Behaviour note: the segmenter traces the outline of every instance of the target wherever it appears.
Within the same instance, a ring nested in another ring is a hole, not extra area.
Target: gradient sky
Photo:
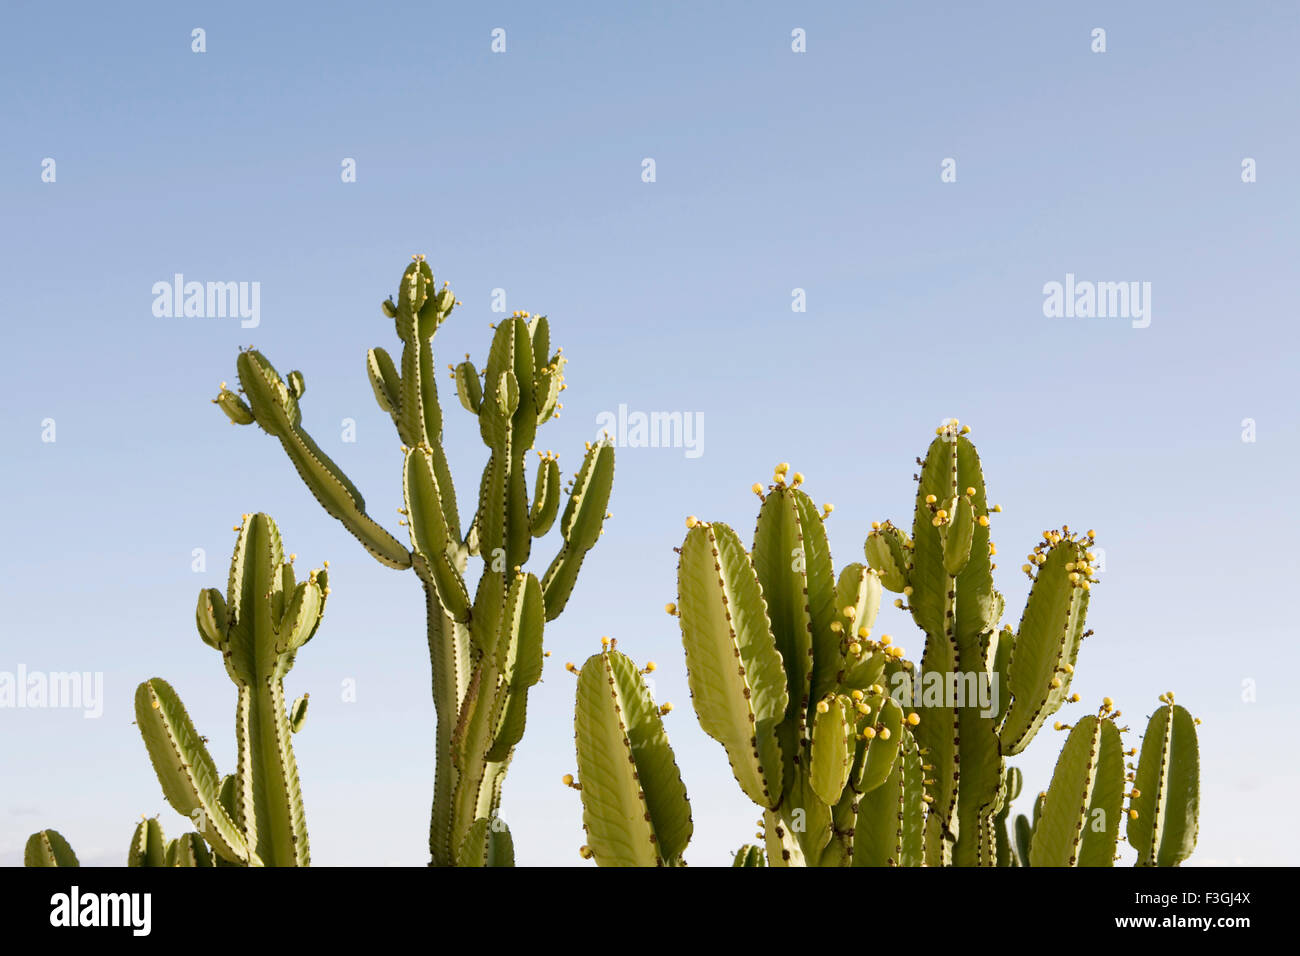
[[[325,4],[298,15],[268,4],[6,4],[0,27],[0,250],[6,386],[0,394],[6,548],[0,551],[0,671],[103,671],[105,713],[0,709],[0,864],[19,863],[26,835],[47,825],[65,833],[85,863],[123,863],[133,821],[161,811],[170,836],[185,822],[166,806],[131,717],[135,684],[157,674],[177,687],[221,768],[233,765],[233,686],[192,625],[197,590],[224,584],[234,523],[248,510],[273,513],[301,564],[330,559],[333,593],[323,627],[286,682],[289,695],[312,692],[311,715],[296,742],[316,864],[424,864],[434,735],[421,592],[413,576],[382,568],[314,502],[271,437],[229,424],[210,401],[244,344],[305,375],[304,423],[365,493],[371,513],[398,531],[400,443],[365,379],[365,349],[397,342],[378,306],[419,251],[465,303],[434,339],[439,363],[486,353],[492,289],[505,288],[510,308],[546,312],[569,360],[564,414],[538,437],[572,471],[603,410],[682,411],[704,416],[703,450],[620,448],[610,521],[565,614],[546,630],[551,656],[502,803],[522,864],[579,864],[581,804],[558,778],[574,769],[570,660],[581,662],[607,634],[637,660],[655,659],[657,697],[679,705],[666,723],[694,806],[693,865],[727,863],[759,815],[732,780],[722,748],[699,731],[689,705],[679,631],[666,614],[687,513],[752,531],[757,503],[748,488],[783,460],[805,473],[812,496],[837,505],[828,527],[837,567],[859,559],[871,520],[910,521],[913,463],[945,416],[971,424],[994,502],[1008,620],[1017,623],[1028,583],[1016,568],[1045,527],[1094,527],[1107,558],[1074,684],[1089,710],[1110,694],[1138,729],[1166,689],[1203,720],[1199,863],[1294,863],[1297,838],[1275,811],[1300,799],[1295,759],[1297,509],[1289,499],[1297,448],[1300,17],[1293,3],[895,3]],[[1122,318],[1045,318],[1042,286],[1070,274],[1086,280],[1151,282],[1152,324],[1139,330]],[[153,316],[153,283],[172,277],[261,283],[261,323]],[[462,498],[472,497],[485,456],[475,422],[443,388],[448,450]],[[1045,787],[1063,738],[1045,730],[1021,758],[1029,795]],[[902,613],[886,607],[878,626],[919,658],[922,636]],[[533,547],[539,574],[558,545],[555,533]],[[207,53],[191,53],[192,28],[206,29]],[[792,29],[806,29],[807,53],[791,52]],[[1107,52],[1091,53],[1093,28],[1106,29]],[[939,181],[946,157],[957,159],[957,182]],[[1256,159],[1258,182],[1241,182],[1245,157]],[[506,29],[506,53],[490,52],[495,27]],[[356,159],[357,182],[341,182],[343,159]],[[207,571],[191,570],[193,548],[206,549]],[[44,158],[57,161],[56,182],[41,182]],[[791,311],[794,288],[806,290],[807,312]]]

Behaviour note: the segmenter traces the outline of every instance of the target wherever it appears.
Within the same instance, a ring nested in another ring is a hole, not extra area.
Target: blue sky
[[[657,697],[679,704],[667,723],[695,809],[694,865],[726,862],[758,817],[690,712],[680,637],[667,615],[685,514],[732,523],[748,537],[757,508],[748,486],[789,460],[817,499],[837,505],[828,527],[837,567],[858,559],[870,521],[910,514],[913,461],[948,415],[972,425],[993,500],[1008,621],[1017,622],[1028,582],[1014,568],[1047,526],[1095,527],[1107,558],[1074,685],[1090,707],[1107,694],[1140,725],[1166,689],[1201,718],[1203,809],[1197,862],[1293,863],[1296,846],[1270,808],[1300,798],[1294,753],[1296,514],[1286,495],[1296,461],[1298,131],[1297,10],[1289,3],[727,4],[333,4],[295,11],[255,4],[6,5],[0,37],[0,254],[7,386],[0,395],[7,547],[0,554],[0,670],[104,672],[104,713],[0,708],[0,863],[14,863],[33,829],[57,826],[88,862],[121,863],[134,819],[157,812],[178,833],[130,720],[137,682],[158,674],[176,685],[223,768],[233,762],[232,687],[191,623],[198,588],[221,585],[240,513],[271,512],[302,563],[330,559],[333,593],[324,626],[289,678],[289,693],[312,692],[312,712],[297,747],[317,864],[423,864],[434,730],[420,593],[414,577],[382,568],[317,507],[269,436],[229,426],[210,400],[244,344],[307,376],[304,421],[394,531],[400,499],[398,440],[365,381],[365,349],[395,341],[379,309],[412,253],[423,252],[464,303],[434,341],[441,364],[487,349],[492,289],[506,289],[509,308],[546,312],[569,360],[564,414],[538,438],[570,470],[602,411],[681,411],[703,417],[703,455],[675,448],[620,448],[608,531],[587,563],[568,611],[546,631],[552,655],[507,783],[503,808],[522,864],[577,864],[581,806],[558,778],[573,769],[572,682],[561,663],[583,660],[607,634],[638,660],[655,659]],[[152,286],[173,277],[260,283],[260,320],[155,317]],[[1044,284],[1078,280],[1151,283],[1151,320],[1044,317]],[[474,422],[444,390],[448,446],[461,497],[472,496],[485,455]],[[1046,731],[1018,761],[1031,794],[1046,785],[1061,741]],[[919,657],[921,635],[891,607],[879,625]],[[548,537],[533,549],[542,568],[558,544]],[[191,52],[192,29],[206,30],[206,53]],[[806,30],[806,53],[791,51],[793,29]],[[956,159],[957,182],[940,181],[945,159]],[[356,160],[356,183],[341,182],[343,160]],[[506,52],[491,52],[493,29],[505,29]]]

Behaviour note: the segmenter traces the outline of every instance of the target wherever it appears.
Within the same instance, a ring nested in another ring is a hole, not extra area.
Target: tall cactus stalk
[[[464,534],[442,440],[443,420],[435,379],[432,337],[457,304],[448,285],[435,289],[433,273],[421,255],[402,274],[397,296],[382,303],[402,345],[399,364],[381,347],[369,351],[366,365],[377,402],[391,416],[403,446],[404,525],[409,529],[409,549],[368,515],[361,493],[302,426],[299,404],[306,386],[300,371],[283,378],[259,351],[242,351],[237,360],[240,394],[223,386],[215,401],[236,425],[256,424],[279,440],[302,479],[328,513],[340,521],[380,563],[396,569],[413,569],[424,590],[434,705],[437,719],[435,782],[429,843],[432,866],[507,861],[508,832],[497,814],[504,779],[514,748],[523,736],[528,689],[541,677],[543,624],[563,612],[582,562],[601,534],[613,478],[614,450],[606,440],[590,444],[560,516],[561,477],[556,456],[541,452],[530,498],[525,474],[526,454],[535,447],[537,428],[558,413],[565,361],[560,349],[551,351],[548,319],[520,312],[497,325],[483,374],[467,359],[451,367],[460,403],[477,418],[489,455],[480,483],[476,511]],[[524,571],[534,538],[547,533],[559,514],[563,544],[541,579]],[[465,578],[469,556],[480,556],[484,566],[472,595]]]
[[[734,866],[1112,866],[1124,816],[1139,865],[1178,865],[1195,844],[1198,785],[1195,721],[1167,695],[1148,727],[1139,764],[1126,769],[1119,714],[1110,700],[1073,726],[1055,722],[1055,730],[1069,731],[1050,786],[1036,801],[1032,823],[1023,816],[1008,826],[1022,775],[1004,759],[1021,752],[1053,713],[1079,697],[1069,693],[1094,578],[1093,535],[1048,530],[1023,569],[1034,581],[1018,630],[998,626],[1005,602],[993,585],[994,555],[983,475],[967,429],[953,421],[940,428],[921,465],[911,537],[887,522],[875,524],[864,545],[868,562],[833,571],[824,523],[833,506],[817,509],[787,464],[778,465],[771,486],[752,488],[763,499],[751,551],[728,526],[689,518],[678,567],[678,602],[667,607],[680,621],[692,700],[702,729],[722,745],[741,789],[762,811],[758,840],[736,852]],[[576,734],[579,780],[565,779],[581,793],[588,841],[582,852],[601,865],[680,865],[692,830],[689,805],[660,717],[635,666],[608,643],[579,670]],[[883,589],[894,591],[927,637],[919,670],[889,635],[872,636]]]

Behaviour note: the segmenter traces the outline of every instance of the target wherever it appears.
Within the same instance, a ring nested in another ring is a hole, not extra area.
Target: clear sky
[[[573,681],[561,664],[586,658],[607,634],[637,660],[655,659],[658,697],[678,704],[667,724],[694,805],[693,865],[725,863],[758,818],[690,710],[680,636],[662,604],[674,598],[675,554],[687,513],[752,531],[757,502],[748,489],[781,460],[804,472],[813,497],[837,505],[828,527],[837,567],[859,559],[871,520],[910,521],[913,463],[945,416],[971,424],[998,515],[999,581],[1014,626],[1027,588],[1020,559],[1048,526],[1094,527],[1107,556],[1074,686],[1090,708],[1110,694],[1138,728],[1166,689],[1203,720],[1199,863],[1294,863],[1297,838],[1275,812],[1300,800],[1295,741],[1297,510],[1290,496],[1297,458],[1300,15],[1293,3],[890,3],[315,4],[6,4],[0,26],[0,254],[6,387],[0,393],[6,547],[0,551],[0,670],[103,672],[103,716],[62,709],[0,709],[0,863],[16,863],[28,833],[58,827],[88,863],[122,863],[134,820],[162,811],[169,834],[179,833],[131,720],[135,684],[157,674],[174,683],[224,770],[233,762],[233,686],[192,625],[197,590],[222,585],[240,513],[269,511],[302,564],[330,559],[333,592],[323,627],[288,679],[289,695],[312,692],[311,714],[296,744],[317,864],[424,864],[434,734],[422,602],[415,576],[382,568],[310,498],[275,441],[253,428],[233,429],[210,401],[245,344],[306,375],[304,421],[394,532],[401,492],[398,440],[365,380],[365,349],[397,341],[379,306],[417,251],[465,303],[434,341],[439,364],[487,349],[493,289],[506,289],[508,308],[546,312],[570,362],[564,412],[538,438],[571,471],[603,411],[680,411],[703,418],[701,454],[682,448],[619,448],[611,519],[565,614],[546,629],[550,660],[502,804],[522,864],[578,864],[581,804],[558,780],[573,768]],[[260,283],[260,320],[155,316],[153,285],[179,273],[188,280]],[[1150,283],[1148,326],[1123,317],[1046,317],[1044,285],[1074,281]],[[473,497],[485,455],[474,420],[447,393],[447,443],[462,500]],[[1028,794],[1045,787],[1062,738],[1046,730],[1020,759]],[[888,607],[879,626],[919,658],[922,639],[908,618]],[[533,547],[539,574],[557,546],[555,534]]]

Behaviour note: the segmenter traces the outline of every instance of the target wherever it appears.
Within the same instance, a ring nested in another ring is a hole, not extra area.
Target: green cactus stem
[[[1084,716],[1071,730],[1060,755],[1042,806],[1041,816],[1034,830],[1029,856],[1030,866],[1113,866],[1125,793],[1122,729],[1114,722],[1117,715],[1106,702],[1096,715]]]
[[[56,830],[46,829],[31,835],[26,844],[24,855],[24,865],[28,867],[80,867],[78,858],[65,838]]]
[[[1199,783],[1199,762],[1196,726],[1198,722],[1184,707],[1175,704],[1172,692],[1160,696],[1161,706],[1152,714],[1143,738],[1130,804],[1126,833],[1128,841],[1138,853],[1137,866],[1178,866],[1190,856],[1195,847],[1198,833]]]
[[[679,866],[693,831],[689,802],[663,725],[661,708],[656,707],[639,669],[608,641],[604,650],[588,659],[579,671],[575,717],[575,737],[578,765],[577,784],[582,797],[588,851],[600,866]]]

